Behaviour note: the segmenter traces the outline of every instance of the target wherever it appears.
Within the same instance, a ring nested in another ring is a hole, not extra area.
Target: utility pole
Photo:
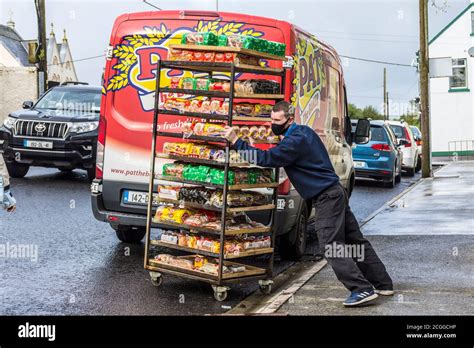
[[[389,106],[389,93],[387,90],[386,95],[386,103],[387,107],[386,120],[389,120],[390,113],[389,110],[390,109]]]
[[[431,155],[430,136],[429,86],[429,62],[428,39],[428,0],[419,0],[419,4],[420,50],[420,96],[421,118],[421,122],[423,138],[422,147],[422,178],[432,177]]]
[[[45,0],[35,0],[35,4],[37,16],[38,32],[38,91],[40,95],[46,91],[47,87],[47,52],[46,29],[46,21],[45,4]]]
[[[383,95],[384,99],[383,106],[383,116],[384,120],[387,120],[387,87],[386,72],[386,68],[384,68],[383,81]]]

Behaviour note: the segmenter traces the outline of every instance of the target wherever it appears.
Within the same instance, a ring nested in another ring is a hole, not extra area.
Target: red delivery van
[[[342,184],[350,194],[354,184],[354,172],[351,150],[351,124],[349,119],[343,73],[340,59],[333,48],[318,40],[315,36],[288,22],[267,18],[234,13],[203,11],[153,11],[120,15],[116,20],[111,35],[103,81],[97,152],[96,177],[91,186],[93,214],[98,220],[108,222],[122,242],[139,242],[145,234],[146,208],[151,150],[151,137],[157,64],[158,59],[166,60],[171,44],[180,44],[183,34],[190,32],[212,32],[218,34],[236,34],[249,35],[286,44],[287,62],[275,61],[265,62],[271,67],[287,67],[285,87],[285,98],[296,106],[297,122],[312,127],[323,140]],[[277,218],[279,251],[282,257],[296,259],[303,255],[306,238],[306,228],[312,206],[297,194],[282,170],[280,177]],[[181,127],[186,118],[159,116],[164,129]],[[174,70],[162,71],[161,86],[168,86],[172,78],[193,73]],[[253,212],[250,218],[265,223],[269,221],[270,212]],[[249,74],[242,74],[241,79],[254,78]],[[163,139],[159,138],[157,149],[163,146]],[[277,79],[273,75],[267,79]]]

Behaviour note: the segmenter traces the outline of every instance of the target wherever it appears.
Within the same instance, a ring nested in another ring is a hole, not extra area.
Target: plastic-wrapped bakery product
[[[248,183],[249,178],[248,174],[248,170],[244,169],[236,169],[235,172],[235,183],[238,184],[244,184]]]
[[[181,80],[181,78],[179,77],[172,77],[171,80],[170,84],[170,88],[180,88]]]
[[[272,111],[273,105],[267,104],[256,104],[254,110],[254,115],[260,117],[266,116],[270,116]]]
[[[203,101],[201,105],[201,112],[204,113],[210,113],[210,102],[211,104],[210,100],[203,100]]]
[[[257,126],[251,126],[249,130],[249,138],[255,139],[255,140],[259,138],[259,127]]]
[[[203,54],[203,61],[208,62],[214,62],[215,58],[215,52],[204,51]]]
[[[249,137],[250,128],[246,126],[242,126],[241,128],[240,126],[239,133],[239,137],[243,138],[245,139]]]
[[[217,46],[218,42],[218,37],[214,33],[206,32],[204,33],[193,32],[189,33],[185,33],[182,37],[182,39],[181,44],[202,45]]]
[[[254,94],[253,86],[251,82],[249,80],[246,80],[242,81],[235,81],[234,84],[234,89],[236,93],[245,95]]]
[[[240,103],[238,104],[234,104],[234,110],[237,115],[252,116],[254,115],[255,108],[254,104],[248,103]]]
[[[195,89],[198,90],[209,90],[209,86],[210,82],[209,79],[203,78],[196,78],[195,81]]]
[[[194,226],[200,226],[209,221],[209,220],[206,214],[198,214],[200,213],[189,216],[189,217],[186,218],[183,223],[187,225]]]
[[[189,165],[184,168],[182,176],[185,180],[188,180],[202,182],[206,182],[209,177],[211,168],[207,166],[203,166],[201,165],[197,166],[193,165]]]
[[[201,103],[203,103],[199,100],[196,100],[196,99],[190,102],[189,110],[187,111],[192,112],[200,112],[201,108]]]
[[[187,156],[190,152],[194,144],[190,143],[177,143],[165,142],[163,146],[163,152],[166,154],[170,154],[180,156]]]
[[[224,126],[219,124],[210,123],[206,123],[204,127],[204,135],[209,136],[222,136],[224,133]]]
[[[186,165],[185,165],[181,163],[168,163],[163,165],[163,175],[166,176],[170,176],[180,178],[182,177],[183,171]]]
[[[178,242],[178,237],[177,233],[170,232],[166,231],[161,234],[160,239],[163,242],[176,245]]]
[[[174,200],[178,200],[179,198],[179,192],[181,188],[181,186],[180,186],[158,185],[158,194],[159,198],[169,199]]]
[[[209,172],[209,181],[206,181],[214,184],[223,185],[225,182],[225,173],[223,169],[213,168],[211,168]],[[235,181],[235,173],[233,170],[229,170],[228,173],[228,184],[230,185],[234,185]]]
[[[182,79],[182,88],[184,89],[188,89],[192,90],[196,89],[196,79],[195,79],[191,77],[186,77]]]
[[[226,47],[227,46],[228,40],[227,35],[219,35],[218,38],[218,46],[222,46]]]
[[[251,86],[251,90],[252,90],[254,94],[278,94],[280,91],[280,85],[278,82],[270,80],[264,79],[253,79],[251,80],[247,80],[246,82]]]

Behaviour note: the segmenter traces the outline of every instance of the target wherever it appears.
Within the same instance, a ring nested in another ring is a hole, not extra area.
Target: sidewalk
[[[329,264],[314,276],[281,307],[278,312],[293,315],[472,315],[474,309],[474,161],[450,163],[436,173],[434,179],[423,180],[389,207],[377,214],[363,226],[362,230],[371,242],[393,279],[396,292],[394,297],[379,297],[373,305],[359,308],[343,308],[342,303],[349,293],[336,278]]]

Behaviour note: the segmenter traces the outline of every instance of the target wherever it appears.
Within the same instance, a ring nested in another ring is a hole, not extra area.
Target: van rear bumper
[[[99,221],[107,222],[113,225],[146,226],[146,216],[142,214],[137,214],[114,211],[107,210],[105,207],[102,193],[91,193],[91,204],[94,217]],[[278,199],[285,199],[284,209],[277,210],[276,219],[276,235],[280,235],[288,233],[295,225],[303,199],[293,189],[289,195],[278,196]],[[248,212],[249,217],[254,220],[266,224],[270,222],[270,211],[258,211],[256,212]]]
[[[94,217],[99,221],[107,222],[111,224],[116,225],[142,226],[146,226],[146,216],[139,214],[134,214],[119,212],[111,211],[107,211],[104,206],[102,194],[100,193],[98,194],[92,194],[91,199],[92,209]]]

